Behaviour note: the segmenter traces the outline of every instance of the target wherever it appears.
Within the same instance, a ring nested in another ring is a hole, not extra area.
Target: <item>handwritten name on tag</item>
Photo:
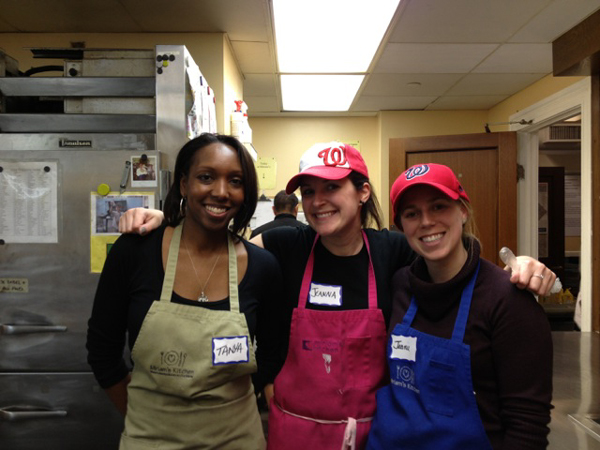
[[[390,356],[391,359],[399,359],[412,361],[416,361],[417,341],[417,337],[412,337],[393,335],[391,335]]]
[[[340,286],[326,285],[314,283],[311,283],[309,295],[309,302],[313,304],[325,305],[332,306],[342,306],[342,287]]]
[[[248,336],[237,336],[235,337],[212,338],[213,356],[213,365],[228,364],[247,362],[249,362],[249,355]]]

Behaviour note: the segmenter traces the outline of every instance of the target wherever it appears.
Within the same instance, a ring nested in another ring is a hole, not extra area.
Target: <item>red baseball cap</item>
[[[286,194],[291,194],[299,187],[302,176],[314,176],[320,178],[331,180],[339,180],[349,175],[353,170],[368,178],[368,170],[364,160],[358,150],[351,146],[340,142],[330,142],[315,144],[302,155],[299,166],[299,173],[292,177],[287,184],[286,189]]]
[[[390,193],[390,197],[392,202],[394,223],[401,228],[396,217],[397,210],[402,196],[408,188],[417,185],[429,185],[439,190],[453,200],[463,199],[470,203],[470,199],[464,189],[451,169],[444,165],[431,163],[427,164],[414,165],[402,173],[396,180],[392,186]]]

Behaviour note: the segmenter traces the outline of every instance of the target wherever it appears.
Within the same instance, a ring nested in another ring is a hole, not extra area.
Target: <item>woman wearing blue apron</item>
[[[543,310],[530,293],[520,290],[510,283],[508,273],[480,257],[480,244],[472,234],[474,227],[469,198],[454,174],[447,166],[427,164],[412,167],[399,176],[392,188],[391,195],[395,223],[405,234],[411,247],[420,256],[412,265],[398,271],[393,280],[393,307],[387,351],[391,383],[377,393],[377,410],[369,437],[367,449],[436,449],[453,450],[542,449],[547,447],[552,393],[552,344],[549,325]],[[533,275],[542,282],[543,275]]]

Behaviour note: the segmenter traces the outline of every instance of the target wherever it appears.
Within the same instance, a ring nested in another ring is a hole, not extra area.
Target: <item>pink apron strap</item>
[[[314,251],[317,241],[321,237],[317,234],[313,243],[309,257],[305,269],[298,300],[298,309],[304,310],[308,299],[308,294],[314,268]],[[361,230],[369,258],[368,279],[368,299],[369,309],[377,309],[377,295],[376,280],[371,255],[369,242],[365,231]]]

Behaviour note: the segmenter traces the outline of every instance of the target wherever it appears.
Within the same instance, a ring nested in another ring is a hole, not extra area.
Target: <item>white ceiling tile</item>
[[[248,106],[248,113],[250,118],[257,113],[261,113],[280,112],[279,103],[277,97],[270,96],[248,96],[244,95],[244,100]]]
[[[248,94],[254,96],[265,96],[274,95],[277,91],[277,77],[273,74],[249,74],[245,76],[244,85],[244,97]]]
[[[499,48],[477,67],[472,71],[475,73],[540,73],[547,74],[552,71],[552,44],[505,44]]]
[[[555,0],[530,21],[509,40],[509,42],[550,43],[579,23],[586,17],[595,11],[600,8],[600,0]]]
[[[468,74],[463,78],[448,91],[447,95],[455,96],[464,95],[510,95],[521,90],[530,85],[544,76],[543,74]]]
[[[388,44],[385,49],[374,70],[377,73],[462,73],[469,72],[498,47],[496,44]]]
[[[244,74],[259,73],[273,73],[275,70],[275,62],[268,43],[243,41],[231,41],[233,49],[241,69]]]
[[[507,96],[495,96],[448,96],[440,97],[425,109],[429,110],[485,110],[489,109],[509,97]]]
[[[370,75],[362,92],[362,95],[375,96],[438,96],[443,94],[463,76],[462,74],[399,74],[377,73]]]
[[[426,108],[426,106],[433,102],[438,97],[418,97],[396,96],[383,97],[379,96],[368,96],[362,95],[352,107],[351,112],[373,112],[384,110],[392,111],[397,110],[422,110]]]
[[[539,11],[553,0],[415,0],[409,2],[392,34],[389,42],[424,42],[467,43],[484,43],[503,42],[516,32]]]

